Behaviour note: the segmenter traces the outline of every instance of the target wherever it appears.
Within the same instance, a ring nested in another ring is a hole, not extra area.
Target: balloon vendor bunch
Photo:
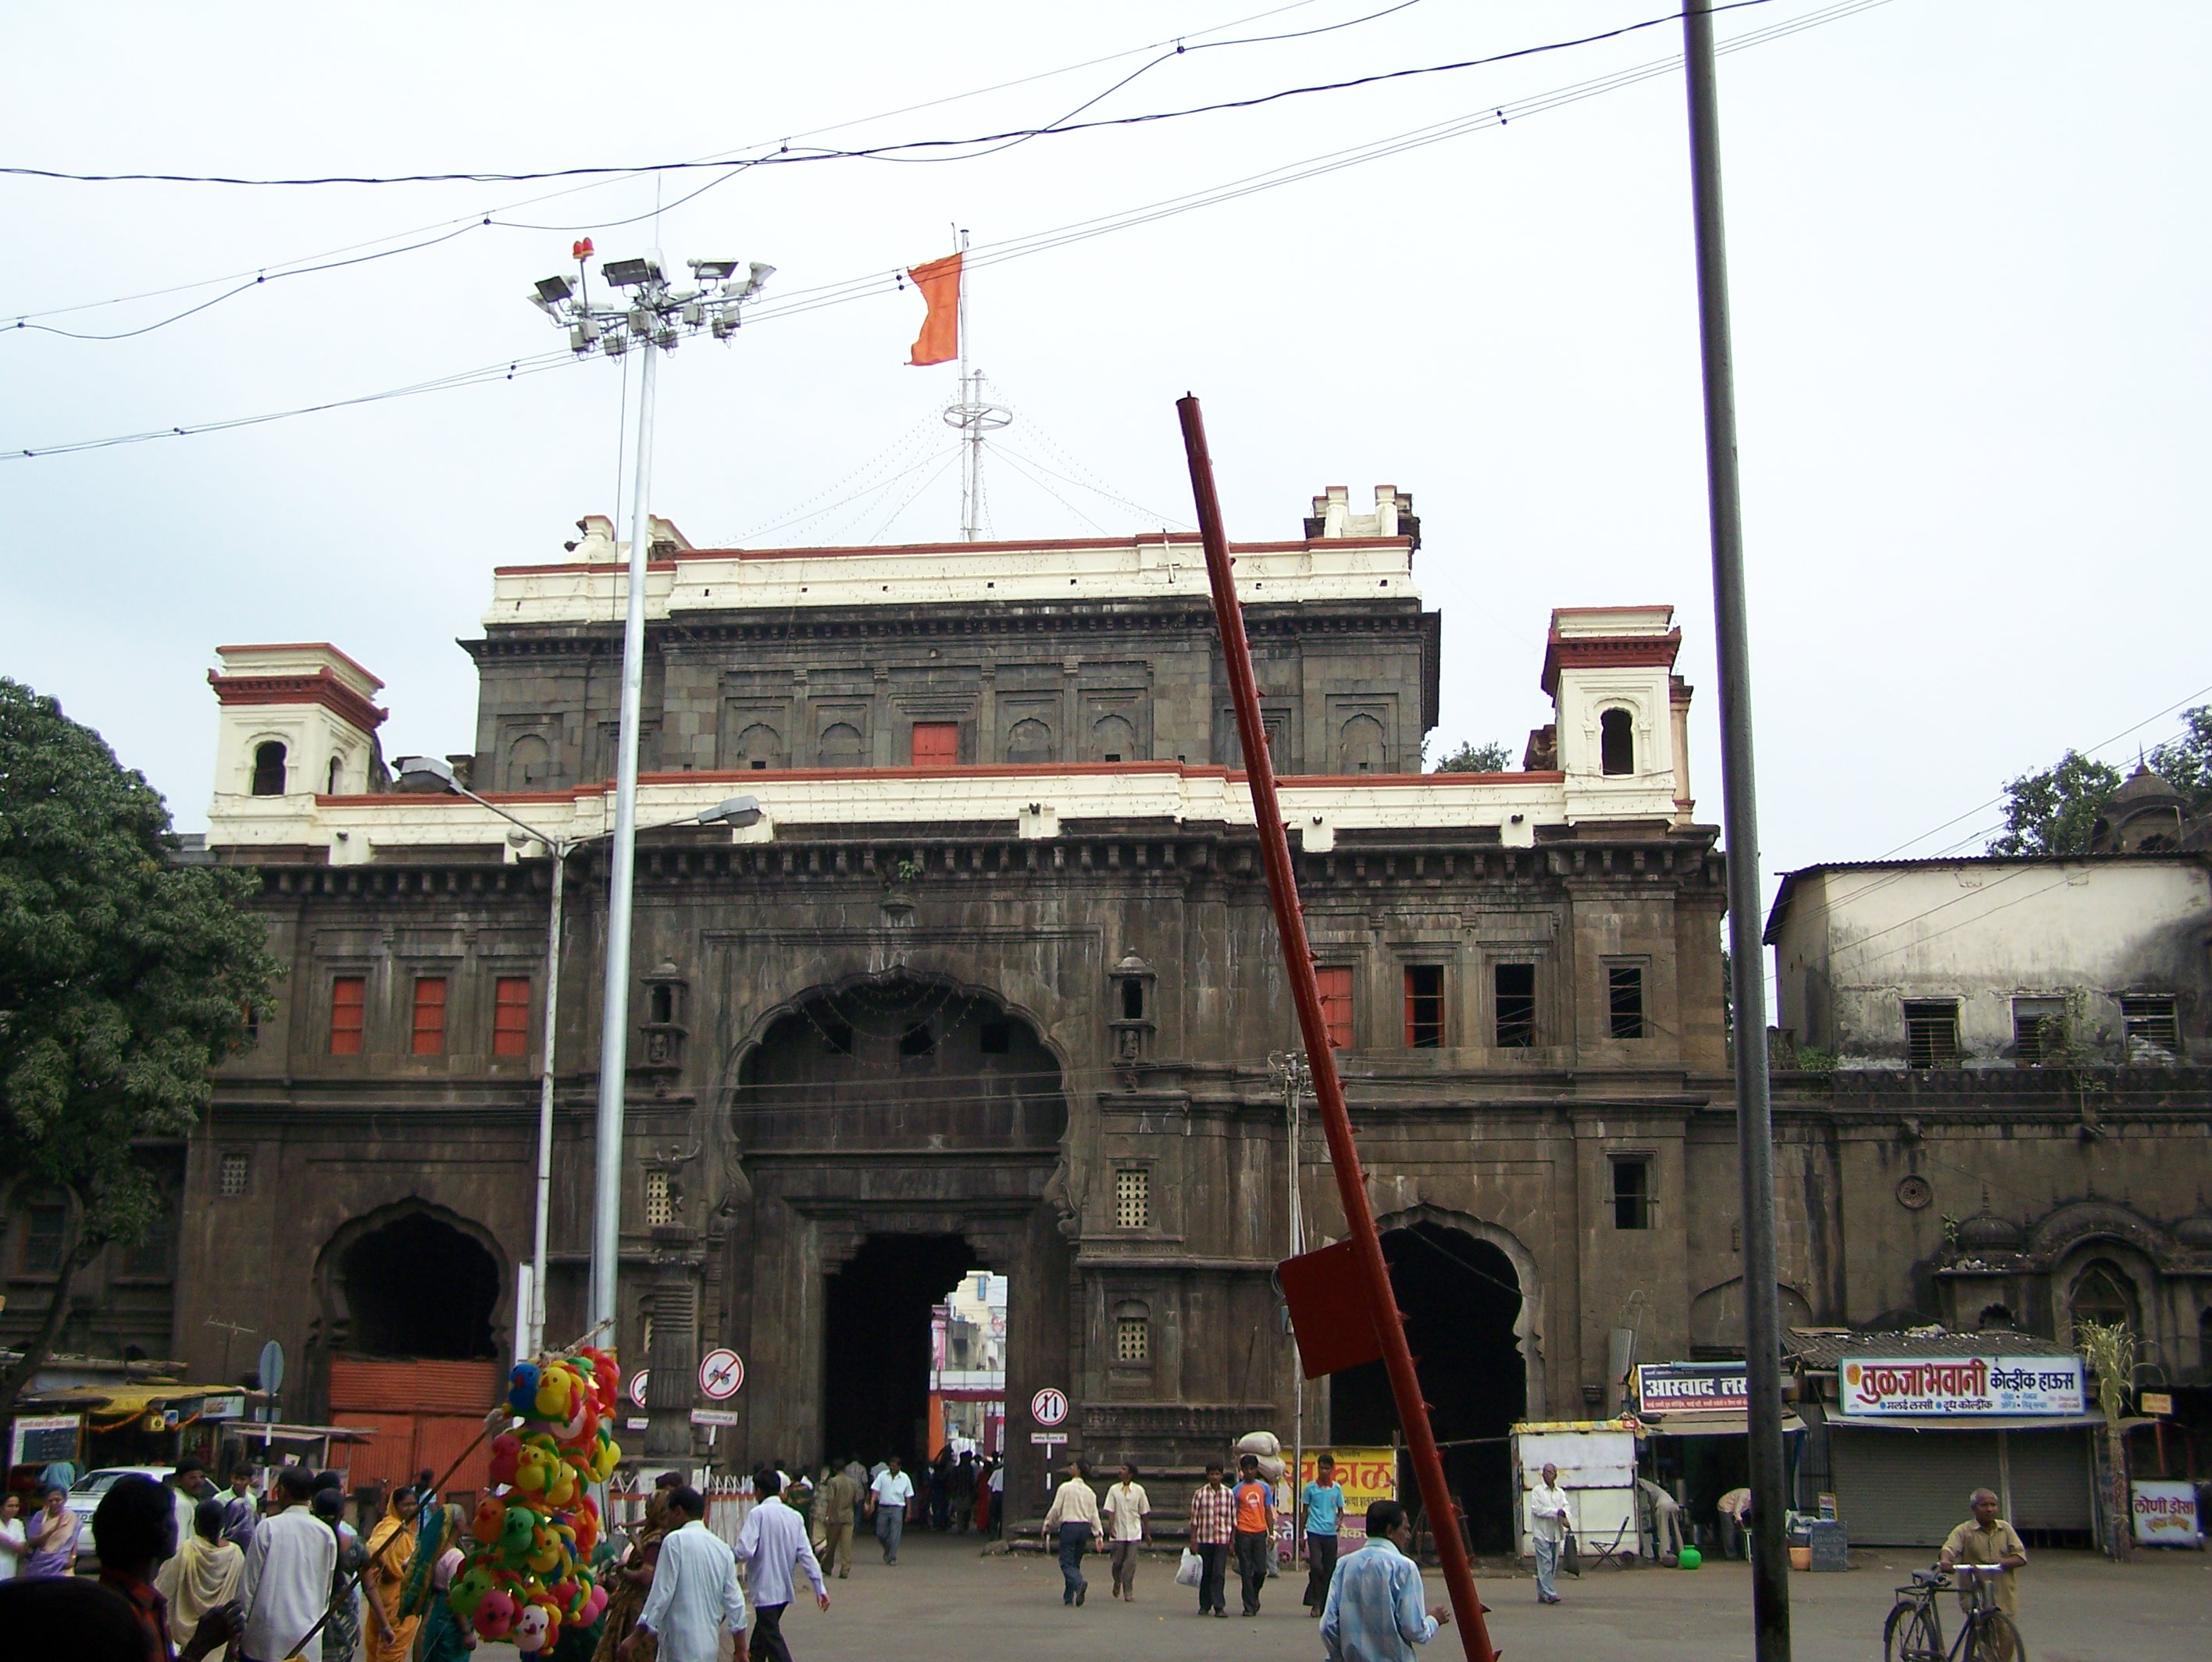
[[[520,1422],[494,1439],[489,1470],[492,1489],[477,1506],[465,1546],[465,1561],[448,1592],[450,1606],[483,1640],[511,1641],[526,1654],[550,1654],[563,1623],[590,1626],[605,1606],[606,1592],[592,1581],[588,1566],[601,1534],[601,1519],[587,1486],[609,1479],[621,1454],[612,1435],[620,1374],[611,1354],[589,1347],[574,1355],[519,1362],[510,1374],[507,1410]]]

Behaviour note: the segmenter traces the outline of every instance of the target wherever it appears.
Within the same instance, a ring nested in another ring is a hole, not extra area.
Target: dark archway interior
[[[423,1212],[412,1212],[362,1236],[344,1253],[341,1265],[350,1323],[346,1348],[352,1354],[460,1361],[495,1356],[491,1319],[500,1286],[500,1272],[488,1250],[465,1233]]]
[[[826,1277],[823,1459],[859,1459],[870,1465],[895,1453],[914,1471],[926,1454],[932,1311],[980,1261],[963,1236],[946,1234],[871,1235],[849,1263]]]
[[[1509,1430],[1526,1412],[1525,1369],[1514,1328],[1522,1302],[1512,1263],[1498,1247],[1452,1228],[1426,1221],[1382,1235],[1397,1302],[1407,1317],[1409,1338],[1453,1493],[1469,1525],[1474,1551],[1488,1553],[1514,1550]],[[1333,1376],[1330,1436],[1339,1443],[1386,1447],[1401,1430],[1386,1373],[1379,1361]]]
[[[889,1148],[1055,1149],[1067,1120],[1059,1065],[1027,1022],[988,998],[937,980],[896,972],[881,979],[817,989],[774,1022],[741,1063],[732,1107],[734,1132],[746,1149],[880,1149]]]

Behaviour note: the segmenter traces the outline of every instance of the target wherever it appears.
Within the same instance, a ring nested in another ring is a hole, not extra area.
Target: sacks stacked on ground
[[[596,1620],[607,1598],[587,1569],[602,1524],[587,1485],[607,1480],[621,1454],[611,1431],[620,1375],[611,1355],[588,1348],[577,1355],[518,1363],[510,1375],[508,1409],[522,1423],[493,1440],[489,1474],[493,1489],[479,1504],[471,1523],[465,1563],[448,1592],[451,1607],[484,1640],[509,1640],[526,1653],[550,1653],[564,1623],[586,1626]]]
[[[1280,1457],[1281,1443],[1274,1434],[1262,1430],[1249,1433],[1240,1438],[1235,1445],[1235,1452],[1239,1458],[1249,1453],[1256,1458],[1261,1475],[1270,1483],[1280,1482],[1287,1467]]]

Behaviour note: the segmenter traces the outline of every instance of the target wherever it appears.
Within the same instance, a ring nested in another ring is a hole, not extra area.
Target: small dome
[[[2182,801],[2180,795],[2168,781],[2148,769],[2147,766],[2139,764],[2138,767],[2119,788],[2113,800],[2132,803],[2142,799]]]
[[[2197,1251],[2212,1251],[2212,1215],[2201,1211],[2174,1225],[2172,1233],[2175,1240],[2183,1246]]]
[[[2020,1227],[1985,1210],[1963,1222],[1958,1228],[1957,1244],[1960,1248],[1988,1252],[2014,1252],[2021,1249],[2024,1235]]]

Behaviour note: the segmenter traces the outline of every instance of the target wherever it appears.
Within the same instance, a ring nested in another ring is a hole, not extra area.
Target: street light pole
[[[1729,937],[1733,969],[1734,1031],[1747,1399],[1748,1477],[1752,1492],[1753,1643],[1757,1662],[1788,1662],[1791,1653],[1789,1591],[1784,1556],[1784,1495],[1771,1125],[1747,607],[1711,0],[1686,0],[1683,14],[1717,657]]]
[[[546,1292],[561,945],[562,937],[565,863],[572,852],[606,833],[580,838],[556,838],[461,785],[450,765],[436,757],[403,757],[400,766],[401,779],[428,779],[503,818],[545,846],[552,859],[545,985],[541,1004],[542,1045],[532,1241],[532,1282],[526,1327],[526,1356],[534,1356],[541,1351],[546,1316]],[[726,823],[737,828],[757,822],[761,816],[757,799],[748,795],[727,798],[713,809],[672,824]]]
[[[568,332],[572,349],[580,357],[595,350],[618,358],[635,346],[643,351],[617,747],[616,823],[612,830],[598,1096],[589,1313],[593,1334],[611,1346],[618,1341],[615,1319],[621,1227],[621,1190],[635,858],[635,810],[646,601],[651,549],[649,500],[658,353],[673,350],[685,335],[706,331],[726,343],[736,333],[742,306],[757,296],[775,268],[753,261],[740,277],[737,260],[690,261],[695,288],[672,288],[658,250],[639,258],[605,261],[600,270],[611,288],[631,291],[623,304],[592,306],[584,288],[582,264],[595,252],[588,239],[577,243],[578,283],[557,275],[538,282],[532,301]]]

